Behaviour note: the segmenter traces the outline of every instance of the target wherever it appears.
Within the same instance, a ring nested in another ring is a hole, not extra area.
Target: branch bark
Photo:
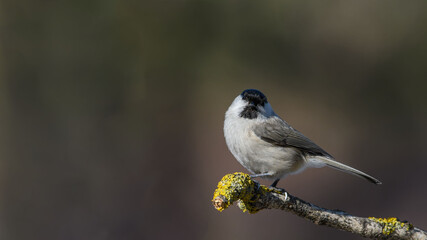
[[[357,234],[367,238],[384,239],[409,239],[413,240],[418,239],[427,240],[427,232],[415,227],[408,222],[399,220],[395,218],[377,218],[371,217],[367,218],[354,216],[338,210],[331,210],[319,207],[287,193],[266,187],[251,179],[249,175],[242,173],[235,173],[224,176],[222,180],[218,183],[218,187],[215,191],[213,200],[213,204],[216,209],[222,211],[237,201],[238,205],[244,212],[255,213],[263,209],[278,209],[287,211],[304,218],[318,225],[323,225]]]

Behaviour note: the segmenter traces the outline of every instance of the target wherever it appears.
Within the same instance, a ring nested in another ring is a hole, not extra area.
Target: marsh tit
[[[230,151],[239,162],[242,165],[253,174],[252,177],[263,177],[274,181],[271,186],[275,187],[281,178],[290,175],[299,173],[308,167],[320,168],[326,166],[361,177],[375,184],[381,184],[381,182],[375,178],[356,169],[335,161],[333,157],[278,116],[273,110],[265,95],[259,91],[254,89],[247,89],[235,98],[225,114],[224,129],[225,140]]]

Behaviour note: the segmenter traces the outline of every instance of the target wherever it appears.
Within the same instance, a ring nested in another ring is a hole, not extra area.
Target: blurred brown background
[[[376,186],[358,178],[329,169],[313,169],[281,181],[279,185],[295,195],[324,207],[344,210],[360,216],[395,217],[408,220],[418,227],[427,229],[427,155],[426,151],[427,117],[427,5],[425,1],[276,1],[169,0],[153,1],[32,1],[0,0],[0,239],[68,239],[72,240],[127,239],[361,239],[355,235],[312,224],[289,213],[271,210],[249,215],[233,207],[219,214],[211,205],[212,193],[222,176],[237,171],[245,171],[227,150],[222,131],[224,114],[232,100],[246,88],[258,88],[266,94],[278,114],[341,161],[379,178],[384,185]]]

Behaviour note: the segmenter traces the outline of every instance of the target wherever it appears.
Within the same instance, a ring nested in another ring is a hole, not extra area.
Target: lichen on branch
[[[398,220],[398,219],[394,217],[388,218],[381,218],[369,217],[369,219],[373,220],[379,223],[383,226],[383,231],[382,231],[384,235],[389,235],[395,231],[398,226],[407,230],[411,230],[413,227],[413,225],[407,222],[402,222]]]
[[[275,190],[266,187],[251,179],[251,178],[248,174],[237,172],[233,174],[228,174],[224,176],[218,184],[217,188],[214,193],[213,202],[214,206],[217,210],[221,212],[231,205],[236,201],[238,201],[238,205],[240,209],[245,212],[254,213],[258,212],[260,210],[258,202],[259,202],[262,196],[269,192],[276,192]],[[276,191],[277,193],[281,192]]]
[[[338,210],[331,210],[319,207],[300,199],[285,192],[278,191],[277,189],[266,187],[253,180],[248,174],[237,172],[233,174],[228,174],[221,179],[216,190],[212,201],[215,208],[221,212],[227,208],[235,202],[244,212],[255,213],[263,209],[278,209],[287,211],[307,219],[318,225],[324,225],[338,229],[358,234],[364,237],[380,239],[420,239],[427,240],[427,232],[412,226],[412,224],[404,221],[400,221],[396,218],[377,218],[371,217],[367,218],[354,216]]]

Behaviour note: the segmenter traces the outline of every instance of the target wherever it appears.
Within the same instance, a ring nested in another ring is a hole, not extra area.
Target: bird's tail
[[[320,167],[319,163],[321,162],[323,166],[327,166],[353,175],[363,178],[375,184],[382,184],[382,182],[375,178],[363,172],[346,165],[338,162],[329,158],[325,157],[316,156],[316,159],[312,162],[315,162],[313,166],[316,167]]]

